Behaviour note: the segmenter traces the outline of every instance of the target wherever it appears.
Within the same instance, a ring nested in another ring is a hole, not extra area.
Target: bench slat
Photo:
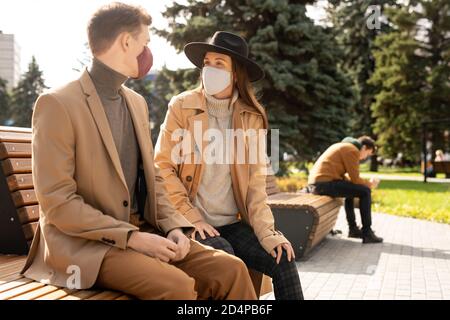
[[[2,142],[4,143],[0,143],[0,160],[2,160],[8,158],[31,158],[32,149],[31,148],[31,143],[22,143]]]
[[[39,222],[32,222],[30,223],[24,224],[22,227],[26,240],[32,240],[39,224]]]
[[[60,300],[82,300],[87,299],[99,293],[99,291],[95,290],[83,290],[79,291],[76,291],[75,293],[68,295],[65,297]]]
[[[320,231],[319,232],[315,232],[313,239],[311,240],[311,244],[308,246],[311,247],[311,248],[315,246],[323,240],[330,232],[334,226],[336,222],[337,219],[333,220],[332,220],[323,226],[322,226]]]
[[[3,265],[1,266],[0,273],[2,276],[10,274],[16,272],[14,273],[19,273],[24,264],[23,262],[15,262],[15,263],[3,266]]]
[[[301,205],[306,205],[311,206],[320,202],[325,202],[330,201],[331,198],[323,196],[319,196],[310,194],[298,193],[278,193],[280,194],[275,194],[268,197],[268,205],[276,207],[283,208],[295,207]]]
[[[339,208],[333,208],[324,215],[320,216],[315,223],[315,225],[319,226],[329,221],[330,221],[330,219],[336,218],[339,211]]]
[[[32,129],[27,127],[23,127],[5,126],[0,126],[0,131],[12,132],[27,133],[32,133]]]
[[[34,189],[29,189],[27,190],[19,190],[13,193],[12,194],[13,201],[17,209],[24,206],[37,205],[38,203],[36,195]]]
[[[58,290],[58,288],[54,286],[48,285],[43,287],[42,287],[24,294],[15,297],[9,300],[33,300],[38,298],[42,296],[53,292],[57,290]]]
[[[123,295],[123,293],[112,291],[107,290],[99,293],[87,299],[88,300],[113,300],[118,297],[122,295]]]
[[[68,296],[78,291],[75,289],[60,288],[57,290],[52,292],[41,296],[35,299],[38,300],[59,300]]]
[[[8,186],[10,191],[13,192],[18,190],[31,189],[34,187],[32,176],[32,174],[13,174],[7,178]]]
[[[0,300],[8,300],[20,295],[21,295],[45,286],[45,284],[33,281],[33,282],[25,284],[11,290],[1,293],[0,294]],[[31,279],[26,279],[29,280]]]
[[[25,259],[16,259],[18,260],[13,260],[7,261],[1,264],[0,267],[0,272],[3,276],[3,273],[11,269],[18,268],[25,263]]]
[[[58,300],[68,296],[71,294],[75,293],[77,290],[73,289],[61,288],[57,290],[47,294],[41,296],[35,299],[38,300]]]
[[[1,131],[0,132],[0,142],[13,142],[26,143],[30,143],[32,138],[32,134],[31,133],[21,132]]]
[[[25,258],[24,256],[12,255],[0,255],[0,266],[7,263],[22,260],[26,259]]]
[[[15,275],[19,275],[19,274],[23,267],[23,265],[18,266],[20,267],[16,267],[13,269],[11,269],[7,271],[2,271],[1,274],[0,280],[6,279],[10,278],[10,277]]]
[[[336,215],[331,215],[325,220],[320,223],[317,227],[315,231],[315,234],[319,234],[319,235],[327,229],[330,228],[328,231],[332,231],[331,230],[335,223],[337,219],[337,215],[335,214]],[[332,225],[331,227],[329,226]]]
[[[8,176],[12,174],[18,174],[31,173],[32,169],[32,162],[30,158],[8,158],[10,159],[3,160],[2,165],[5,176]]]
[[[17,280],[11,281],[9,282],[0,286],[0,294],[2,294],[16,288],[23,286],[32,282],[34,281],[31,279],[26,278],[22,278]]]
[[[28,206],[18,209],[18,215],[19,219],[22,224],[26,224],[31,222],[35,222],[39,220],[39,205],[34,205],[32,206]]]
[[[19,274],[15,273],[15,274],[4,277],[3,276],[0,280],[0,285],[2,285],[12,281],[18,280],[22,278],[23,278],[23,276]]]
[[[332,211],[336,209],[341,207],[340,203],[337,201],[330,201],[330,202],[323,206],[317,209],[316,209],[319,220],[320,219],[324,216],[326,216]]]

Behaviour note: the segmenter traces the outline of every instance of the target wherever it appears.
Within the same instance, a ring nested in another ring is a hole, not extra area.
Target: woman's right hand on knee
[[[172,241],[160,236],[156,234],[146,233],[145,232],[133,231],[128,241],[127,246],[132,249],[138,252],[146,255],[152,257],[157,258],[164,262],[168,262],[175,258],[176,256],[177,245]]]
[[[212,226],[206,222],[204,221],[198,221],[200,222],[193,223],[195,227],[195,231],[191,234],[191,238],[195,240],[196,236],[197,231],[198,232],[202,240],[206,240],[206,234],[207,234],[211,237],[220,236],[220,233]]]

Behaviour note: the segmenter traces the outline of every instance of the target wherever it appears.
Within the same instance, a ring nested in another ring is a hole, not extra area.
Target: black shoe
[[[351,238],[362,238],[362,233],[361,229],[360,229],[356,226],[352,227],[350,227],[349,230],[348,237]]]
[[[383,242],[383,238],[379,237],[377,237],[373,231],[373,230],[370,229],[369,231],[362,236],[363,242],[364,243],[379,243]]]

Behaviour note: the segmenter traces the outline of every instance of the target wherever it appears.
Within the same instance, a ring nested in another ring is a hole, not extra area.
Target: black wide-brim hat
[[[248,46],[245,40],[239,36],[230,32],[218,31],[214,35],[209,42],[195,42],[189,43],[184,47],[184,51],[187,57],[194,65],[200,69],[203,69],[204,59],[207,52],[215,52],[227,55],[240,62],[246,67],[249,78],[251,82],[255,82],[264,78],[264,70],[256,63],[248,58],[249,52]]]

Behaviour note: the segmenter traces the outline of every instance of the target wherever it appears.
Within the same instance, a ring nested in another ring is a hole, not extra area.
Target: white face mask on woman
[[[207,94],[211,95],[215,95],[223,91],[228,88],[231,83],[231,73],[228,71],[208,66],[204,66],[202,70],[202,79],[205,90]]]

